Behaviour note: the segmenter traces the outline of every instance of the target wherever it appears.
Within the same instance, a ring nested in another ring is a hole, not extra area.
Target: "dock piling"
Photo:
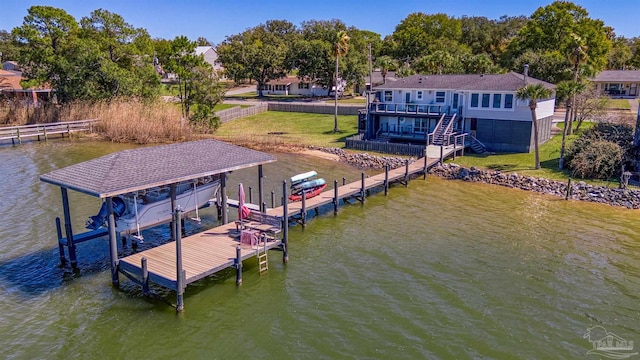
[[[443,156],[444,158],[443,150],[443,146],[441,143],[440,148],[440,153],[439,164],[442,165],[443,163]]]
[[[264,177],[263,172],[263,166],[259,164],[258,169],[258,192],[260,209],[261,213],[266,211],[266,206],[264,202],[264,188],[263,181]]]
[[[339,200],[338,195],[338,181],[336,180],[334,180],[334,197],[333,201],[334,211],[334,215],[337,215],[338,213],[338,204]]]
[[[389,187],[389,164],[386,164],[385,167],[385,172],[384,189],[384,193],[386,197],[388,195]]]
[[[346,185],[346,179],[344,176],[342,179],[342,184],[343,186]]]
[[[249,203],[253,203],[252,188],[250,185],[248,190],[249,194]]]
[[[306,218],[307,214],[306,209],[306,194],[303,190],[302,194],[301,203],[302,208],[301,209],[301,223],[304,228],[306,224]]]
[[[67,246],[69,254],[69,258],[70,262],[72,268],[77,268],[77,259],[75,245],[73,237],[73,233],[72,228],[70,211],[67,188],[61,187],[62,199],[63,204],[64,220],[65,234],[67,241]]]
[[[409,160],[405,160],[405,168],[404,183],[405,187],[408,187],[409,179]]]
[[[64,246],[61,242],[62,236],[61,222],[59,217],[56,217],[55,221],[56,223],[56,228],[58,240],[58,246],[61,265],[63,267],[66,263],[66,259],[64,251]]]
[[[272,209],[275,208],[275,192],[273,191],[271,191],[271,207]]]
[[[143,295],[146,296],[149,294],[149,281],[148,276],[149,278],[147,264],[147,259],[146,257],[142,257],[141,261],[142,275],[142,279],[141,277],[142,285],[141,283]]]
[[[364,205],[365,199],[365,189],[366,191],[365,182],[365,175],[363,171],[361,174],[361,190],[360,188],[361,203],[363,203]]]
[[[241,251],[241,247],[237,245],[236,250],[236,257],[235,261],[236,273],[236,285],[241,285],[242,283],[242,268]]]
[[[424,161],[423,180],[426,180],[427,176],[428,167],[427,164],[427,156],[428,154],[426,149],[425,148],[424,155]]]
[[[282,219],[283,223],[282,225],[283,233],[282,247],[283,251],[283,263],[287,264],[288,260],[288,224],[289,226],[288,215],[287,183],[285,179],[283,182],[283,198],[282,196],[283,204],[283,215]]]
[[[182,249],[181,238],[182,240],[181,227],[181,215],[182,209],[178,206],[176,206],[173,213],[175,226],[174,227],[175,230],[174,235],[176,247],[176,272],[177,282],[176,286],[177,300],[176,311],[180,312],[184,310],[184,301],[185,277],[183,268]],[[170,184],[171,189],[172,201],[175,195],[175,184]]]
[[[567,184],[567,188],[565,196],[565,200],[568,200],[569,196],[570,198],[571,190],[571,179],[570,177]]]
[[[106,197],[106,203],[108,218],[109,237],[110,251],[111,272],[112,276],[112,285],[117,288],[119,287],[118,262],[117,240],[115,220],[115,216],[113,210],[113,202],[111,197]],[[75,256],[75,248],[74,250],[74,258]]]

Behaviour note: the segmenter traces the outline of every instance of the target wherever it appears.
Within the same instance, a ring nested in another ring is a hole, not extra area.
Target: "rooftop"
[[[121,151],[50,172],[39,177],[42,181],[97,197],[103,198],[206,176],[218,174],[268,163],[275,162],[276,158],[272,155],[214,140],[195,141]]]
[[[393,82],[387,82],[386,84],[375,87],[375,89],[431,89],[454,90],[502,91],[516,91],[524,85],[524,75],[513,72],[503,74],[457,74],[435,75],[415,75],[405,78],[400,78]],[[548,88],[556,88],[553,84],[527,76],[527,81],[530,85],[539,83]]]
[[[640,82],[640,70],[604,70],[597,75],[592,81],[597,82]]]

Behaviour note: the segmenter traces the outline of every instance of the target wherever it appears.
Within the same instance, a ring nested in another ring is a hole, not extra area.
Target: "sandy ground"
[[[314,156],[328,160],[340,161],[339,160],[339,156],[334,154],[327,153],[319,150],[306,150],[301,153],[307,155]]]

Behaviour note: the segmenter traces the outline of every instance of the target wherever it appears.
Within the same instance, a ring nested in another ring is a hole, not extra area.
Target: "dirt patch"
[[[338,155],[332,154],[318,150],[304,150],[306,151],[302,151],[302,154],[319,157],[324,159],[329,160],[339,161],[340,157]]]

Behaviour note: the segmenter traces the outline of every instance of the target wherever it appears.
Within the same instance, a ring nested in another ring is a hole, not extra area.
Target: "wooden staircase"
[[[487,151],[486,146],[473,136],[470,135],[470,146],[473,151],[478,154],[482,154],[487,153]]]
[[[433,145],[445,145],[445,138],[452,134],[452,122],[456,115],[445,115],[442,121],[442,123],[437,129],[434,135],[433,141]]]

